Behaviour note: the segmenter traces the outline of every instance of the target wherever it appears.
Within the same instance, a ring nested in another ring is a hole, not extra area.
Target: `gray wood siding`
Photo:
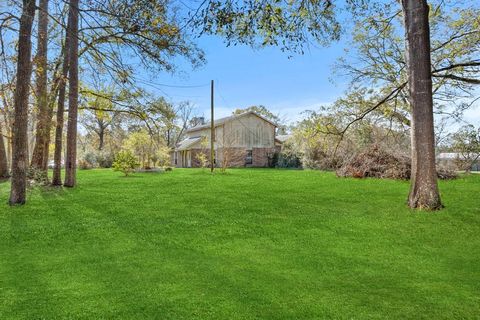
[[[215,141],[216,147],[230,147],[250,149],[255,148],[273,148],[275,145],[275,126],[252,114],[249,114],[244,116],[236,118],[223,124],[215,129],[216,138]],[[209,140],[210,136],[210,129],[204,129],[188,133],[189,137],[206,136]]]

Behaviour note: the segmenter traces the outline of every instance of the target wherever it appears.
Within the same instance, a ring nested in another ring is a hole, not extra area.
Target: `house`
[[[215,163],[217,167],[266,167],[270,164],[274,154],[278,148],[279,141],[276,138],[276,124],[262,116],[254,112],[245,112],[245,113],[234,115],[216,120],[214,121],[215,129],[214,149],[215,151]],[[199,158],[202,153],[209,161],[210,157],[210,141],[211,123],[202,123],[186,131],[186,138],[177,145],[171,156],[173,166],[178,167],[200,167],[201,165]]]
[[[477,153],[473,153],[469,154],[452,152],[444,152],[446,153],[441,153],[437,155],[437,165],[451,167],[458,169],[464,169],[458,167],[458,162],[462,162],[466,160],[467,163],[471,162],[471,171],[480,171],[480,155]]]
[[[276,141],[277,150],[280,151],[281,151],[282,146],[284,146],[285,142],[292,138],[292,135],[290,134],[283,134],[281,135],[276,135],[275,139]]]

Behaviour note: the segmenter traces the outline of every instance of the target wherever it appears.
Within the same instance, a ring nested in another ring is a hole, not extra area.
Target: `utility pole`
[[[211,80],[211,135],[210,139],[211,155],[210,161],[211,167],[211,172],[213,173],[215,165],[215,152],[214,147],[215,135],[214,114],[214,80]]]

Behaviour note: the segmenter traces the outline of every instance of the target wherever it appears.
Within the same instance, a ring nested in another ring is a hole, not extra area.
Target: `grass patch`
[[[206,171],[184,169],[162,174],[144,173],[125,178],[109,170],[80,171],[77,189],[44,188],[31,191],[26,207],[7,207],[9,183],[0,183],[0,319],[29,318],[78,318],[247,319],[264,318],[273,319],[324,318],[355,319],[415,318],[434,319],[477,318],[480,313],[480,175],[439,183],[446,209],[432,214],[410,211],[405,204],[409,186],[407,182],[368,179],[360,180],[336,178],[333,174],[314,171],[301,171],[250,169],[230,170],[228,174],[211,175]]]

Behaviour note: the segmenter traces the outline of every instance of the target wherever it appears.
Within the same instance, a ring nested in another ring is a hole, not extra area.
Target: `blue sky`
[[[200,114],[209,115],[210,97],[209,81],[215,80],[216,96],[215,94],[216,112],[218,117],[229,115],[235,108],[261,104],[290,121],[298,120],[301,116],[301,112],[308,109],[317,109],[320,105],[333,102],[347,88],[340,82],[332,83],[330,77],[333,65],[338,57],[342,55],[344,42],[334,43],[329,48],[317,47],[310,47],[304,55],[295,55],[291,56],[277,48],[252,49],[246,46],[235,46],[227,47],[220,38],[211,36],[199,39],[199,46],[205,50],[207,61],[205,65],[193,71],[188,65],[179,65],[182,72],[174,75],[160,74],[153,78],[151,82],[174,85],[206,85],[198,88],[173,88],[161,86],[161,91],[153,88],[149,89],[175,102],[186,100],[192,101],[196,106]]]
[[[188,100],[195,104],[197,114],[209,117],[210,95],[209,83],[211,79],[215,80],[216,96],[215,94],[216,118],[230,115],[234,109],[254,105],[264,105],[288,122],[293,122],[302,118],[302,111],[309,110],[316,110],[322,105],[331,103],[339,97],[347,90],[347,79],[342,79],[332,74],[334,62],[344,54],[344,48],[348,42],[348,38],[344,36],[340,42],[333,43],[328,47],[310,47],[304,55],[293,55],[293,57],[277,48],[272,47],[261,49],[255,49],[245,46],[235,46],[227,47],[219,37],[210,36],[200,38],[197,43],[206,52],[207,64],[193,71],[188,64],[179,63],[179,72],[173,75],[167,74],[158,74],[150,80],[155,83],[181,86],[202,85],[197,88],[174,88],[163,86],[148,89],[156,94],[165,96],[169,101],[176,102]],[[476,125],[480,125],[480,107],[478,102],[476,107],[465,112],[465,120]],[[452,130],[459,125],[452,125]]]

